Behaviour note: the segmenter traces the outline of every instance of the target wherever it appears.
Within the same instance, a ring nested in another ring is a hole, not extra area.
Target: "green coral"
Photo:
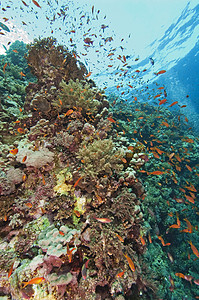
[[[83,173],[88,176],[93,177],[103,175],[107,175],[111,176],[114,170],[117,174],[118,173],[123,169],[123,165],[121,164],[121,160],[123,156],[123,152],[115,150],[114,144],[111,138],[110,139],[98,140],[94,140],[93,143],[89,144],[83,141],[80,147],[78,154],[78,158],[82,161],[83,161]]]
[[[72,239],[74,240],[74,244],[75,246],[79,244],[78,235],[79,237],[80,232],[75,229],[72,229],[66,226],[62,225],[59,230],[52,224],[51,226],[50,226],[46,229],[42,231],[38,238],[38,244],[42,249],[46,249],[47,250],[46,254],[51,255],[59,257],[62,255],[66,255],[67,253],[67,243],[69,243]],[[73,254],[75,251],[74,249]],[[62,232],[62,234],[59,233]]]
[[[90,110],[88,111],[92,113],[96,112],[98,107],[100,103],[99,101],[95,99],[96,91],[90,87],[90,84],[86,83],[84,84],[77,79],[78,80],[74,81],[70,79],[68,83],[67,83],[62,80],[60,84],[61,90],[62,90],[57,99],[52,102],[52,105],[56,107],[59,112],[61,111],[65,111],[70,108],[76,107],[80,107],[85,111]],[[62,104],[60,104],[60,99],[61,101]]]

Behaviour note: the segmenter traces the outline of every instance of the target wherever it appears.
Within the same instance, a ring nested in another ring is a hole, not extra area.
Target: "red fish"
[[[32,1],[37,7],[41,8],[41,7],[38,3],[37,1],[33,0]]]
[[[166,98],[162,100],[159,102],[159,105],[165,104],[164,103],[168,100]]]
[[[83,177],[81,177],[75,182],[74,187],[76,187],[77,186],[79,182]]]
[[[149,173],[151,175],[161,175],[165,172],[161,171],[154,171]]]
[[[3,72],[5,73],[5,68],[7,67],[7,63],[6,62],[3,68]]]
[[[125,271],[123,271],[119,273],[115,276],[117,277],[120,277],[121,278],[124,274]]]
[[[168,106],[171,107],[177,104],[179,102],[177,101],[174,102],[170,105]]]
[[[85,44],[89,44],[88,45],[92,44],[93,46],[93,42],[90,38],[86,37],[88,38],[84,39]]]
[[[155,74],[157,75],[164,74],[166,71],[167,70],[161,70],[157,73]]]
[[[109,117],[107,118],[110,122],[115,123],[116,122],[113,118]]]
[[[10,277],[13,271],[14,262],[13,262],[9,270],[8,275],[8,279]]]
[[[22,0],[22,3],[27,7],[29,6]]]

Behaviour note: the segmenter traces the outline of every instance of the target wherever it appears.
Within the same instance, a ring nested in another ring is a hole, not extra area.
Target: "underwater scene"
[[[162,12],[155,6],[156,0],[106,1],[104,9],[94,1],[28,0],[2,0],[0,4],[0,223],[0,300],[21,300],[25,299],[48,300],[188,300],[199,299],[199,204],[198,200],[199,176],[199,45],[199,4],[197,0],[184,1],[173,20],[170,15],[179,1],[163,1]],[[148,18],[154,20],[168,7],[169,25],[161,26],[161,16],[154,25],[160,31],[160,35],[154,38],[152,27],[132,14],[139,8],[143,15],[148,8]],[[123,27],[119,13],[129,24],[122,37],[119,31]],[[146,43],[147,47],[140,45],[140,53],[137,48],[139,36],[142,43]],[[118,2],[116,22],[111,20]],[[122,8],[125,4],[127,8],[125,16]],[[133,21],[137,22],[137,27],[133,27]],[[143,30],[144,38],[138,31]],[[110,7],[110,14],[105,10]]]

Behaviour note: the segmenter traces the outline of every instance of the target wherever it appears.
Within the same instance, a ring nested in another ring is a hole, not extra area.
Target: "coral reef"
[[[14,132],[2,144],[3,153],[2,160],[6,167],[1,173],[1,182],[2,212],[1,219],[3,223],[2,238],[7,235],[3,250],[5,254],[12,248],[14,265],[11,276],[1,283],[6,294],[10,293],[17,299],[34,297],[35,300],[40,297],[56,299],[83,299],[93,299],[93,297],[115,297],[130,290],[140,279],[141,271],[139,256],[143,254],[145,248],[140,242],[139,237],[142,231],[143,217],[140,206],[139,198],[144,192],[141,184],[136,178],[137,167],[146,163],[143,159],[143,147],[134,146],[134,152],[128,150],[127,144],[121,147],[120,140],[114,137],[113,126],[110,121],[109,105],[104,94],[91,83],[84,79],[85,67],[78,68],[76,59],[53,39],[36,40],[28,49],[27,59],[33,73],[37,78],[37,82],[29,84],[26,89],[25,111],[19,122],[11,124],[7,132]],[[44,282],[35,286],[29,285],[23,288],[22,282],[27,282],[34,277],[45,277]],[[134,261],[136,272],[132,272],[124,255],[128,255]],[[126,270],[123,278],[117,278],[117,274],[122,270]],[[105,218],[105,224],[98,221]],[[0,264],[2,271],[6,264]],[[9,202],[5,201],[9,196]]]
[[[182,140],[166,128],[162,143],[158,143],[161,138],[160,126],[162,121],[157,117],[160,112],[156,112],[152,115],[153,108],[149,105],[135,104],[135,114],[131,114],[129,106],[121,108],[119,103],[111,108],[104,92],[97,88],[93,82],[85,77],[87,71],[67,49],[57,44],[55,38],[38,39],[28,46],[26,58],[36,79],[28,84],[23,94],[24,108],[13,122],[1,122],[2,136],[0,140],[1,157],[0,184],[0,295],[21,299],[86,299],[156,299],[164,297],[169,275],[174,276],[174,271],[170,274],[167,251],[174,234],[175,227],[170,227],[174,217],[185,227],[188,223],[186,218],[194,213],[186,208],[187,202],[194,204],[196,180],[193,175],[196,171],[197,145],[189,132]],[[149,124],[155,124],[158,128],[157,133],[149,134]],[[187,198],[182,200],[183,190],[177,185],[182,183],[183,189],[187,189]],[[173,152],[171,145],[175,139],[179,155]],[[163,110],[171,125],[174,120],[167,112]],[[170,203],[177,203],[174,208],[170,211]],[[181,297],[180,291],[174,293],[177,298]],[[184,171],[189,179],[180,176]],[[143,116],[148,120],[148,124],[143,123]],[[194,269],[190,266],[191,274],[195,276]],[[176,240],[174,247],[180,252]],[[183,147],[192,149],[189,154]],[[180,220],[177,210],[182,210]],[[183,259],[178,253],[179,261],[183,263]],[[194,220],[192,226],[196,228],[197,224]],[[25,62],[20,60],[19,68]],[[14,62],[16,52],[12,52]],[[192,165],[187,165],[189,157]],[[181,159],[183,152],[186,157]]]

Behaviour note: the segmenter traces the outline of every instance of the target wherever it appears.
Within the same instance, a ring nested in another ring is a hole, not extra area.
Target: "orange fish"
[[[148,235],[149,243],[152,243],[152,241],[150,233]]]
[[[192,233],[193,231],[193,227],[188,219],[185,218],[184,220],[185,220],[187,224],[187,228],[183,230],[182,230],[179,232]]]
[[[121,278],[124,274],[125,271],[123,271],[119,273],[115,276],[117,277],[120,277]]]
[[[181,278],[185,279],[185,275],[181,273],[175,273],[175,275]]]
[[[162,94],[157,94],[159,95],[154,96],[154,99],[160,97],[161,95]]]
[[[7,67],[7,63],[6,62],[3,68],[3,72],[5,73],[5,68]]]
[[[167,70],[161,70],[157,73],[155,74],[157,75],[164,74],[166,71]]]
[[[128,255],[123,253],[123,254],[127,260],[130,268],[134,273],[135,270],[135,266],[132,260]]]
[[[197,249],[190,240],[188,243],[189,243],[194,254],[199,258],[199,253]]]
[[[11,51],[15,52],[13,53],[17,53],[19,52],[15,49]]]
[[[172,244],[170,243],[166,243],[166,245],[162,237],[161,236],[157,236],[158,238],[161,242],[163,246],[168,246]]]
[[[164,103],[168,100],[166,98],[162,100],[159,102],[159,105],[165,104]]]
[[[143,237],[140,235],[140,239],[143,246],[147,244],[146,243]]]
[[[165,172],[161,171],[152,171],[154,172],[150,172],[149,175],[161,175]]]
[[[22,164],[23,163],[26,161],[27,157],[28,156],[24,156],[22,160]]]
[[[26,76],[22,71],[20,72],[21,78]]]
[[[16,148],[9,151],[9,152],[14,155],[16,155],[18,153],[18,149]]]
[[[163,121],[162,124],[163,125],[167,127],[169,127],[169,124],[168,123]]]
[[[199,285],[199,279],[195,279],[194,282],[196,285]]]
[[[188,201],[194,204],[195,202],[193,198],[194,197],[191,197],[185,194],[184,196],[185,196]]]
[[[94,219],[102,223],[108,223],[112,222],[112,220],[108,218],[100,218],[93,216]]]
[[[115,234],[122,243],[124,243],[124,240],[121,236],[116,233]]]
[[[35,278],[34,278],[27,282],[23,282],[24,284],[23,288],[25,288],[27,285],[32,284],[38,284],[45,280],[45,278],[43,277],[37,277]]]
[[[107,118],[110,122],[115,123],[116,122],[113,118],[109,117]]]
[[[177,104],[179,102],[177,101],[174,102],[170,105],[168,106],[171,107]]]
[[[192,168],[188,165],[187,164],[185,165],[187,169],[191,172],[192,172]]]
[[[63,236],[65,235],[64,232],[60,231],[59,230],[59,234]]]
[[[73,113],[73,111],[74,110],[70,109],[65,113],[65,116],[67,116]]]
[[[69,246],[67,242],[67,254],[69,259],[69,263],[71,263],[72,259],[72,252],[77,248],[72,248],[70,251]]]
[[[81,177],[75,182],[74,187],[76,187],[77,186],[79,182],[83,177]]]
[[[33,0],[32,1],[37,7],[41,8],[41,7],[38,3],[37,1]]]
[[[17,131],[22,134],[23,132],[24,134],[24,129],[22,128],[18,128]]]
[[[9,270],[8,275],[8,279],[10,277],[13,271],[14,262],[13,262]]]
[[[121,158],[122,162],[126,164],[127,162],[128,161],[124,158]]]
[[[85,77],[85,78],[89,77],[92,73],[93,72],[89,72]]]

